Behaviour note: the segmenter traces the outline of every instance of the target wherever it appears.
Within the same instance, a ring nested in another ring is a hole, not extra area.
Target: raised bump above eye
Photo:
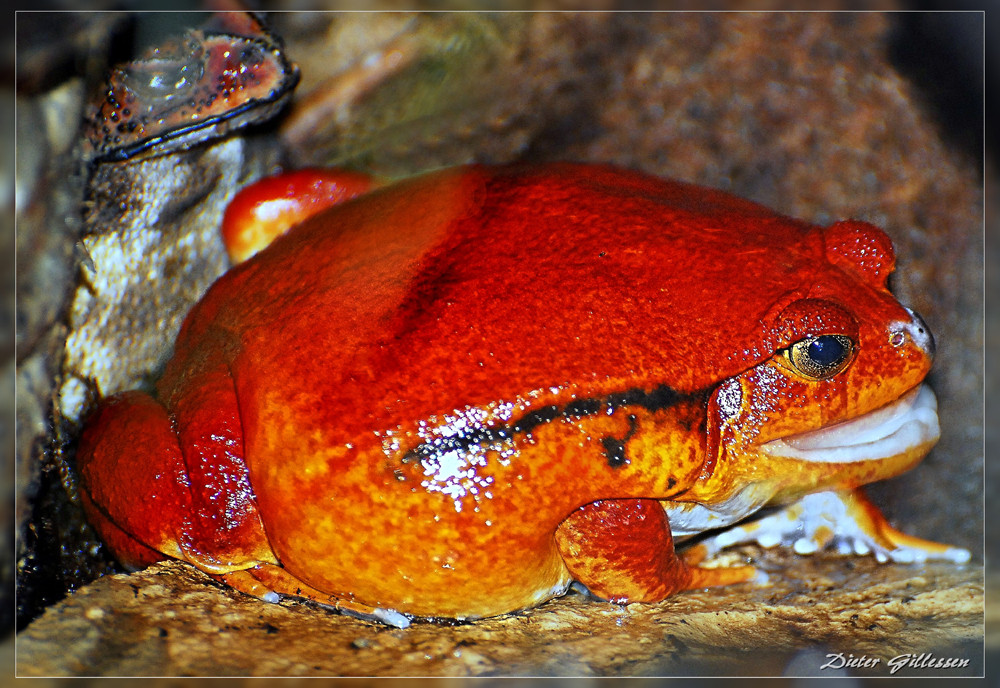
[[[824,236],[827,258],[832,262],[867,277],[875,283],[882,285],[895,266],[895,255],[891,240],[886,233],[879,228],[866,222],[850,220],[835,223],[824,229]]]

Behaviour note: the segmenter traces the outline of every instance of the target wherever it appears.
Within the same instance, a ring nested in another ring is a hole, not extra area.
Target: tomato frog
[[[892,296],[885,285],[895,260],[891,242],[879,228],[855,220],[818,227],[722,192],[603,165],[559,163],[439,170],[392,183],[349,172],[303,170],[264,180],[238,194],[226,215],[224,231],[236,264],[189,313],[155,390],[126,392],[103,400],[83,430],[78,456],[84,507],[113,554],[133,568],[170,556],[188,562],[239,590],[273,602],[288,594],[403,627],[415,617],[474,619],[529,608],[565,592],[574,580],[613,603],[653,602],[682,590],[751,581],[753,566],[703,566],[705,558],[734,543],[786,544],[803,553],[827,546],[898,561],[969,560],[968,551],[908,536],[892,528],[858,488],[911,469],[939,439],[935,396],[923,383],[935,350],[928,326]],[[718,534],[678,554],[674,541],[719,528]],[[765,507],[777,508],[756,524],[743,520]]]

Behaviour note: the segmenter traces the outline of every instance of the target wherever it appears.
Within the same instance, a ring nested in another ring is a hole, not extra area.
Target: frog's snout
[[[918,313],[908,307],[904,307],[911,317],[909,322],[901,323],[899,327],[893,330],[891,342],[897,346],[905,344],[907,340],[912,341],[914,345],[921,349],[929,358],[933,358],[935,353],[935,342],[932,332]]]

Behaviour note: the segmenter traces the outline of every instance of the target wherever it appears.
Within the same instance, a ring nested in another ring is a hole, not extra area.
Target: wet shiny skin
[[[752,569],[704,569],[674,554],[666,513],[684,503],[752,512],[773,495],[785,500],[823,489],[849,489],[908,470],[930,449],[933,439],[881,460],[837,464],[766,456],[758,448],[769,441],[836,423],[886,405],[920,383],[931,365],[930,345],[911,336],[913,319],[885,288],[895,258],[886,235],[859,221],[815,227],[723,193],[602,166],[557,164],[533,167],[459,167],[380,187],[311,216],[221,278],[189,315],[154,397],[137,391],[107,400],[89,422],[79,452],[87,511],[119,558],[138,566],[166,555],[182,558],[251,594],[292,593],[361,612],[379,608],[426,616],[481,617],[529,607],[563,591],[573,578],[615,601],[653,601],[682,589],[747,580]],[[838,334],[854,345],[846,369],[821,380],[802,375],[783,352],[806,338]],[[251,208],[276,191],[266,183],[235,201]]]

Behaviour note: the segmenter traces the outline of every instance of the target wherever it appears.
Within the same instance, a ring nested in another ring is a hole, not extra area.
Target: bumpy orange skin
[[[121,559],[142,566],[154,551],[185,559],[255,594],[274,589],[362,610],[381,606],[414,615],[481,617],[531,606],[562,591],[574,576],[616,601],[661,599],[675,590],[747,579],[749,568],[711,574],[674,555],[667,518],[654,500],[718,504],[752,481],[783,497],[830,487],[849,488],[903,471],[927,450],[890,462],[766,466],[753,451],[760,442],[841,421],[885,404],[924,379],[931,355],[911,342],[890,342],[890,324],[911,319],[884,286],[894,260],[889,240],[874,226],[851,222],[818,228],[723,193],[603,166],[558,164],[537,167],[469,167],[440,171],[387,186],[314,214],[221,278],[188,316],[154,397],[138,393],[109,400],[85,429],[79,454],[87,507]],[[846,371],[826,381],[804,381],[780,365],[774,353],[805,336],[840,333],[857,341],[856,359]],[[723,382],[741,386],[743,408],[720,411],[719,390]]]

